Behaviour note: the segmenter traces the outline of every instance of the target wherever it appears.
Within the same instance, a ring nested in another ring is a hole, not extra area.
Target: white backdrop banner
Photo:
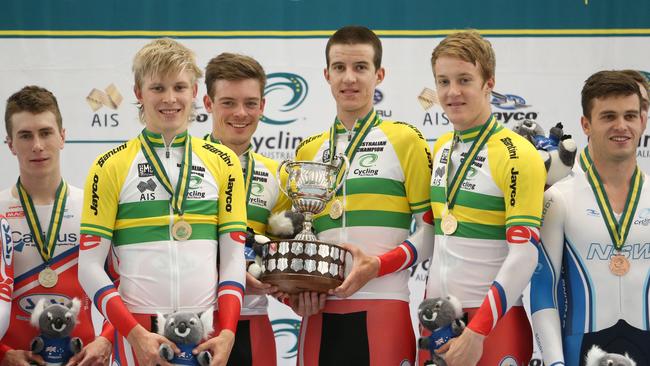
[[[150,39],[138,38],[37,38],[4,38],[0,43],[0,96],[3,100],[25,85],[34,84],[49,88],[58,98],[63,116],[67,142],[62,157],[64,176],[71,184],[82,187],[90,164],[97,155],[137,135],[142,128],[137,116],[131,70],[132,56]],[[529,119],[539,122],[547,131],[558,122],[564,123],[566,133],[572,134],[581,148],[587,142],[580,128],[580,91],[585,79],[594,72],[604,69],[630,69],[650,71],[650,36],[512,37],[488,37],[497,52],[496,91],[508,98],[493,100],[493,110],[499,121],[509,127],[518,121]],[[180,41],[197,53],[199,65],[204,67],[209,59],[224,51],[247,54],[259,60],[268,74],[268,84],[265,91],[266,111],[252,142],[256,150],[277,160],[290,158],[299,142],[310,135],[328,128],[335,115],[335,104],[323,75],[325,38],[185,38]],[[390,37],[383,39],[386,77],[375,93],[375,107],[383,118],[409,122],[421,130],[430,142],[452,128],[439,105],[426,109],[416,99],[424,88],[434,88],[429,56],[441,37]],[[295,363],[299,319],[287,308],[273,301],[270,310],[278,344],[279,365]],[[416,309],[422,298],[428,265],[426,261],[411,270],[412,309]],[[200,102],[206,88],[201,83],[197,100],[197,117],[190,127],[191,134],[200,136],[210,131],[212,121]],[[17,163],[7,147],[0,150],[1,169],[5,180],[2,188],[14,183],[18,173]],[[650,172],[650,135],[643,134],[638,153],[641,168]],[[0,108],[4,114],[4,101]]]

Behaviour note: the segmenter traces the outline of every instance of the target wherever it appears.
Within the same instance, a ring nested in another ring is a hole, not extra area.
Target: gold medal
[[[615,254],[610,257],[609,268],[612,273],[617,276],[623,276],[627,274],[630,268],[630,263],[628,259],[624,256],[620,254]]]
[[[456,218],[451,213],[447,213],[442,217],[441,224],[441,228],[442,232],[446,235],[451,235],[456,231],[458,226],[458,222]]]
[[[175,239],[179,241],[183,241],[188,240],[191,236],[192,232],[192,228],[190,224],[185,221],[181,219],[175,223],[172,227],[172,235]]]
[[[45,267],[39,274],[38,277],[38,281],[40,285],[46,288],[51,288],[55,286],[57,284],[58,280],[58,276],[56,272],[49,267]]]
[[[331,205],[329,214],[331,218],[335,220],[340,218],[342,216],[343,212],[343,206],[342,202],[338,199],[335,199],[332,203]]]

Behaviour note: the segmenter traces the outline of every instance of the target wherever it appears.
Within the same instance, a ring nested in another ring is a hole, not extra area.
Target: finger
[[[305,311],[306,307],[305,302],[305,293],[300,293],[297,298],[298,300],[297,314],[304,317],[305,315]]]
[[[441,354],[445,353],[449,350],[451,343],[452,342],[447,342],[447,343],[443,345],[436,350],[435,351],[436,354]]]
[[[311,309],[310,307],[311,314],[309,315],[317,314],[320,310],[319,305],[320,307],[320,297],[319,293],[315,292],[311,292],[310,296],[311,300]]]
[[[40,355],[31,353],[32,352],[28,352],[27,355],[28,359],[31,361],[35,362],[40,365],[45,365],[45,361],[44,360]]]
[[[322,292],[319,296],[319,311],[323,310],[325,306],[327,298],[327,295],[323,293]]]
[[[170,341],[166,338],[162,336],[158,335],[158,346],[156,349],[156,355],[158,355],[158,350],[160,346],[160,344],[164,343],[170,346],[176,354],[180,353],[181,351],[176,344]]]
[[[66,365],[69,366],[74,366],[78,364],[83,360],[83,356],[85,355],[85,349],[81,349],[83,350],[72,357],[71,357]]]

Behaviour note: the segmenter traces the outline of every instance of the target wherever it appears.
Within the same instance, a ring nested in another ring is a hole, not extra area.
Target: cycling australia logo
[[[300,320],[288,318],[283,318],[274,320],[271,322],[276,340],[280,341],[278,345],[282,343],[289,345],[288,347],[278,347],[278,352],[283,351],[281,354],[283,359],[290,359],[297,356],[298,343],[300,327]]]
[[[297,74],[280,72],[267,75],[267,85],[264,91],[264,96],[266,100],[265,112],[260,121],[268,124],[279,125],[283,125],[292,123],[298,120],[293,112],[303,103],[308,94],[308,85],[305,79]]]
[[[528,104],[525,98],[512,94],[504,94],[493,91],[492,94],[491,104],[502,111],[495,111],[494,114],[497,120],[498,121],[505,124],[512,122],[517,122],[525,120],[536,120],[538,116],[538,112],[529,110],[532,105]]]

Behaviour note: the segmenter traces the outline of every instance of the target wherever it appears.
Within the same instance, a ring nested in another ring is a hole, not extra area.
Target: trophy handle
[[[350,164],[349,160],[345,154],[341,153],[340,153],[336,155],[337,158],[341,158],[345,163],[345,169],[341,181],[338,185],[334,190],[332,194],[334,196],[343,185],[344,184],[348,174],[350,166]],[[343,169],[343,164],[342,166],[338,169]]]
[[[287,159],[283,161],[282,161],[278,167],[276,176],[276,180],[280,191],[287,196],[289,196],[289,195],[283,186],[281,180],[281,172],[284,166],[288,165],[287,164],[292,162],[292,160]]]

